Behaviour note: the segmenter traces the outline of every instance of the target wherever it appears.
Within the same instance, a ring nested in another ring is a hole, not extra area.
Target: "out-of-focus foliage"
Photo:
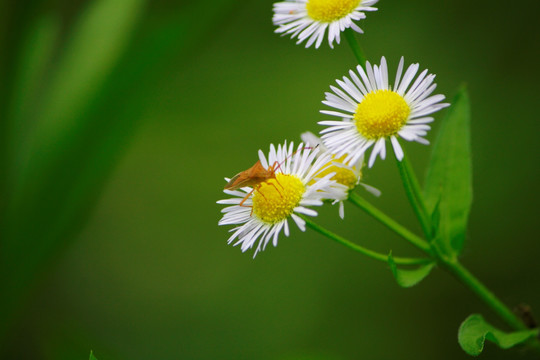
[[[90,2],[57,4],[35,1],[31,3],[5,2],[3,12],[7,19],[2,39],[2,64],[3,86],[1,167],[2,179],[0,278],[2,286],[0,305],[0,348],[9,351],[13,328],[21,318],[43,273],[76,237],[85,223],[110,172],[135,130],[145,106],[145,100],[164,75],[161,67],[178,55],[182,61],[190,60],[192,45],[214,27],[212,22],[225,11],[232,1],[216,2],[203,21],[195,21],[193,15],[204,9],[200,3],[185,4],[169,15],[166,23],[144,27],[145,14],[151,6],[144,0],[99,0]]]

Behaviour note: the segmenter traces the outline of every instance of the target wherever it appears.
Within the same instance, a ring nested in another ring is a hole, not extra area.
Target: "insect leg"
[[[244,203],[255,190],[256,188],[254,187],[242,200],[239,204],[239,206],[248,207],[253,207],[248,205],[243,205]]]
[[[249,197],[253,192],[257,190],[259,194],[261,194],[266,200],[266,198],[262,192],[258,191],[261,185],[259,184],[258,184],[253,187],[253,188],[243,199],[239,204],[239,206],[246,207],[250,207],[251,209],[250,216],[252,216],[253,212],[253,206],[247,205],[243,205],[244,203]]]
[[[273,186],[280,195],[282,198],[283,196],[276,185],[273,183],[269,182],[269,184]],[[276,181],[282,188],[283,190],[283,186],[276,180],[278,179],[275,179]]]

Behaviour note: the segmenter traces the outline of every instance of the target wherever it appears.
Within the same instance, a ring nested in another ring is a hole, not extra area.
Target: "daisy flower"
[[[324,176],[330,173],[335,173],[331,180],[334,180],[345,187],[344,197],[339,199],[335,199],[333,203],[339,202],[339,215],[343,220],[344,216],[344,202],[348,197],[348,193],[359,185],[363,187],[369,192],[378,197],[381,193],[380,190],[361,182],[362,176],[362,168],[364,165],[364,160],[363,156],[359,158],[357,162],[351,165],[348,165],[343,162],[344,156],[338,158],[330,153],[323,143],[322,140],[311,132],[306,132],[301,134],[301,139],[307,145],[313,147],[317,147],[321,150],[321,154],[330,154],[331,157],[329,166],[325,169],[319,172],[318,176]]]
[[[365,11],[375,11],[378,9],[371,6],[379,0],[290,0],[274,3],[274,9],[273,24],[279,26],[275,31],[276,33],[291,34],[291,38],[298,37],[297,45],[307,39],[306,48],[315,43],[315,47],[318,48],[324,39],[327,28],[328,30],[328,41],[331,48],[333,48],[333,40],[340,44],[340,33],[349,27],[360,34],[364,32],[353,22],[366,18]]]
[[[321,110],[325,114],[340,117],[342,121],[323,121],[318,123],[329,127],[321,131],[323,141],[327,148],[338,157],[345,156],[344,163],[355,164],[371,146],[373,146],[368,164],[371,168],[378,154],[384,160],[386,155],[386,140],[389,139],[398,160],[402,160],[404,153],[397,138],[426,144],[430,144],[424,137],[430,128],[428,124],[435,120],[428,115],[450,105],[441,102],[446,98],[442,95],[431,95],[437,86],[434,82],[435,75],[429,74],[427,69],[423,71],[415,78],[419,68],[419,64],[411,64],[402,76],[405,61],[401,57],[393,87],[389,85],[388,73],[386,59],[382,57],[380,67],[366,62],[366,72],[359,64],[356,69],[359,75],[353,71],[349,71],[350,79],[344,76],[342,81],[337,80],[337,84],[342,88],[331,86],[332,92],[327,92],[324,104],[340,111]]]
[[[233,234],[228,240],[228,244],[240,245],[243,252],[253,247],[257,244],[254,256],[265,248],[270,241],[277,247],[279,234],[283,231],[289,237],[289,218],[293,221],[300,230],[305,231],[306,226],[305,221],[298,215],[316,216],[317,212],[309,207],[323,205],[323,199],[338,199],[344,196],[344,187],[329,179],[335,174],[330,173],[313,181],[317,175],[328,163],[330,159],[329,155],[318,156],[319,149],[306,148],[301,143],[295,151],[293,143],[286,143],[275,148],[272,143],[268,157],[259,150],[259,162],[266,169],[274,169],[275,177],[261,182],[253,188],[249,187],[233,190],[223,190],[233,198],[218,201],[218,204],[230,205],[222,210],[223,216],[218,225],[239,225],[231,230]]]

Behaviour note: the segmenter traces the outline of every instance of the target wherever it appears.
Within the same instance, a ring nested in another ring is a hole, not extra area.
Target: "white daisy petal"
[[[306,224],[305,220],[304,220],[298,216],[293,213],[291,216],[293,220],[294,220],[296,224],[302,232],[305,232],[306,228]]]
[[[341,83],[337,81],[340,85],[346,92],[352,96],[357,103],[363,100],[363,96],[361,93],[352,82],[348,78],[344,77],[342,82]]]
[[[268,168],[268,163],[264,154],[260,149],[258,153],[259,157],[259,161],[260,160],[262,165],[264,168]]]
[[[383,161],[386,157],[386,145],[385,140],[386,139],[382,138],[377,141],[380,143],[381,143],[380,156]]]
[[[313,210],[307,208],[301,207],[297,207],[294,209],[296,213],[305,214],[303,215],[312,216],[317,216],[317,212]]]
[[[350,114],[347,114],[339,112],[331,111],[321,110],[320,112],[327,115],[342,117],[350,117]]]
[[[402,72],[403,71],[404,61],[404,57],[402,56],[399,63],[395,79],[395,83],[393,88],[394,90],[398,89]]]
[[[403,151],[396,137],[395,136],[391,136],[391,142],[397,159],[400,161],[403,159],[404,155]]]
[[[381,86],[383,87],[381,88],[386,90],[389,89],[388,78],[388,72],[386,60],[384,56],[383,56],[381,60],[380,75],[382,81]]]
[[[428,140],[420,137],[417,137],[415,140],[415,141],[424,145],[428,145],[431,143]]]
[[[380,152],[381,154],[382,149],[384,146],[384,142],[379,140],[379,141],[376,142],[372,151],[369,159],[368,166],[370,168],[372,167],[376,159],[376,157]]]
[[[274,246],[277,246],[278,242],[278,238],[279,234],[281,231],[284,225],[284,222],[280,222],[282,223],[279,223],[274,226],[275,230],[275,233],[274,233],[272,242]]]
[[[341,201],[339,203],[339,215],[341,219],[344,219],[345,214],[344,213],[344,203],[345,202]]]
[[[381,192],[380,190],[376,188],[371,186],[364,183],[362,183],[358,184],[365,188],[365,190],[369,192],[373,195],[377,197],[381,196]]]
[[[417,135],[415,131],[409,128],[407,129],[403,129],[398,133],[399,137],[400,137],[408,141],[413,141],[417,136]]]
[[[410,120],[409,119],[408,124],[423,124],[430,123],[434,121],[434,118],[432,117],[424,117],[423,118],[413,119],[415,120]]]
[[[411,64],[406,71],[401,81],[399,86],[395,91],[401,95],[403,95],[410,84],[419,68],[419,64]]]
[[[372,89],[378,89],[376,82],[376,81],[373,68],[368,60],[366,63],[366,72],[368,76],[368,80],[370,84]]]
[[[362,97],[355,91],[355,87],[354,86],[350,88],[347,84],[340,80],[336,80],[336,82],[345,92],[336,87],[332,86],[330,88],[334,93],[344,100],[351,104],[357,103]],[[354,112],[355,108],[354,105],[353,106]]]

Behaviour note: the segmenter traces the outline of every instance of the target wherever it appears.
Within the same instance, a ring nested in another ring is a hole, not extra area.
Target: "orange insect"
[[[235,175],[224,187],[225,190],[235,190],[247,186],[254,187],[243,199],[238,206],[243,206],[243,204],[255,190],[260,188],[261,184],[271,179],[275,179],[277,181],[275,172],[280,165],[277,161],[266,169],[261,164],[259,159],[252,167]],[[282,194],[274,183],[269,183],[274,186],[280,195]]]

